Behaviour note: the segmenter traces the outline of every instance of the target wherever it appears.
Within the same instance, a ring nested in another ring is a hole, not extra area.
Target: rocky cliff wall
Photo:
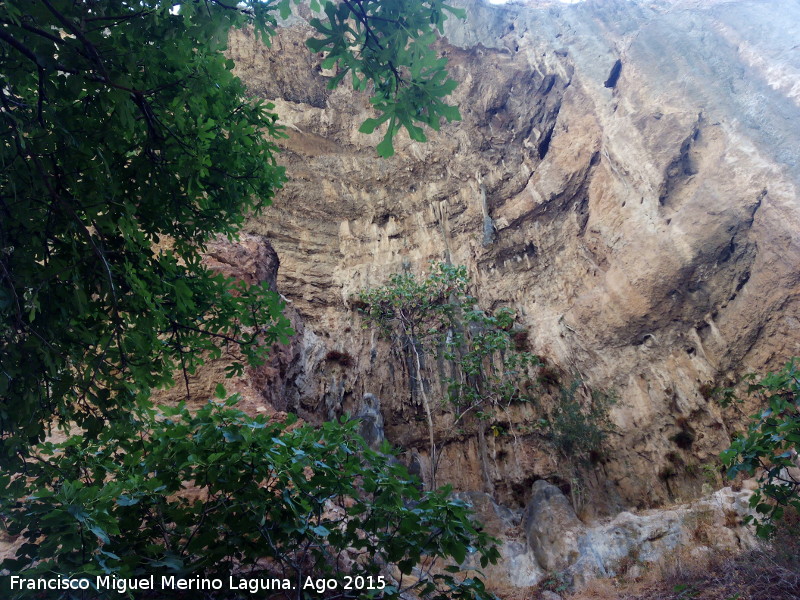
[[[325,88],[328,75],[302,44],[307,34],[300,20],[281,31],[270,50],[246,32],[231,37],[231,55],[253,94],[273,101],[289,134],[282,157],[291,179],[270,210],[248,224],[249,232],[268,237],[281,259],[278,286],[305,323],[282,400],[307,418],[326,418],[357,409],[365,392],[379,397],[388,439],[407,449],[409,463],[427,461],[427,432],[411,378],[403,360],[363,325],[350,300],[362,287],[384,284],[390,274],[406,270],[423,273],[430,259],[467,265],[482,305],[516,309],[532,350],[560,368],[565,378],[577,374],[594,388],[614,390],[619,399],[611,414],[617,429],[603,463],[579,473],[533,432],[489,439],[489,469],[496,500],[517,509],[529,500],[531,483],[544,477],[586,497],[588,516],[656,506],[699,495],[704,479],[699,474],[727,444],[737,415],[724,415],[706,392],[749,371],[772,370],[800,349],[800,157],[800,52],[800,5],[791,0],[655,1],[592,0],[574,5],[545,2],[497,6],[467,1],[468,23],[451,25],[441,46],[461,84],[454,95],[464,117],[421,144],[400,137],[393,159],[377,159],[374,149],[380,134],[360,135],[357,128],[370,113],[367,97]],[[447,431],[447,414],[439,416],[437,437],[446,442],[439,475],[463,490],[483,489],[475,437]],[[536,416],[524,407],[508,417],[510,429]],[[354,362],[330,360],[330,351],[346,352]]]

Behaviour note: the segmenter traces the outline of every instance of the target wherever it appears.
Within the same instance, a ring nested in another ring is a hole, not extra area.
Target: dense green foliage
[[[61,574],[72,578],[110,574],[125,578],[150,574],[195,574],[227,580],[231,573],[291,578],[298,588],[287,596],[301,598],[310,593],[301,586],[307,577],[333,577],[344,586],[343,575],[384,576],[388,565],[396,565],[402,578],[386,577],[382,597],[393,598],[411,590],[426,598],[445,598],[453,588],[464,598],[487,597],[479,581],[456,579],[454,573],[434,568],[434,557],[446,558],[459,565],[472,552],[484,566],[499,556],[490,539],[470,522],[466,505],[448,497],[448,489],[424,493],[385,447],[380,454],[369,449],[355,433],[357,422],[327,423],[321,428],[253,419],[232,407],[235,397],[224,403],[211,402],[192,415],[184,406],[163,410],[141,409],[127,421],[109,427],[87,445],[81,435],[60,444],[44,444],[38,449],[42,460],[28,464],[25,480],[2,475],[2,485],[27,494],[24,501],[3,509],[10,532],[26,538],[17,561],[8,561],[2,566],[29,576]],[[340,597],[360,597],[366,590],[339,590]],[[105,597],[98,591],[87,597]]]
[[[248,213],[265,207],[284,180],[283,169],[276,164],[274,139],[282,134],[269,105],[246,99],[244,86],[232,73],[233,63],[223,55],[229,29],[252,24],[267,42],[280,12],[286,14],[290,0],[229,3],[218,0],[182,2],[106,0],[43,0],[39,2],[8,0],[0,4],[0,250],[0,428],[6,460],[40,437],[51,417],[74,421],[95,435],[112,408],[129,405],[152,388],[172,384],[175,370],[194,371],[203,357],[219,355],[222,345],[238,344],[249,362],[258,363],[272,341],[284,340],[290,332],[276,295],[264,288],[235,283],[209,271],[200,261],[206,244],[216,235],[235,235]],[[392,135],[403,125],[415,139],[422,139],[415,121],[438,127],[440,117],[457,118],[457,111],[441,102],[454,85],[430,45],[450,9],[440,1],[358,1],[311,3],[322,17],[311,21],[320,35],[308,42],[312,49],[326,53],[326,66],[339,65],[339,75],[350,73],[358,89],[372,85],[374,106],[390,126],[380,152],[390,155]],[[230,373],[241,372],[242,364],[232,364]]]
[[[214,234],[234,235],[248,211],[267,205],[285,176],[274,160],[276,147],[270,138],[280,134],[268,105],[244,101],[244,86],[230,71],[232,66],[223,55],[227,29],[250,20],[238,11],[188,2],[177,15],[170,13],[171,3],[41,1],[3,3],[0,7],[0,37],[3,41],[0,83],[0,214],[0,307],[3,317],[0,332],[0,425],[5,459],[23,450],[27,443],[41,437],[49,419],[73,420],[95,436],[113,408],[127,406],[154,387],[170,384],[176,368],[193,371],[204,349],[217,353],[221,341],[239,341],[248,358],[256,362],[263,354],[261,341],[284,339],[290,329],[279,313],[278,297],[264,288],[240,286],[211,273],[200,261],[204,247]]]
[[[201,261],[208,243],[218,236],[235,237],[249,214],[267,206],[286,178],[277,161],[275,140],[283,134],[270,105],[249,99],[224,53],[230,28],[252,26],[265,42],[295,1],[149,0],[4,0],[0,5],[0,517],[10,532],[26,539],[17,556],[2,567],[26,575],[66,576],[101,573],[138,577],[160,572],[205,576],[236,571],[322,575],[343,568],[356,573],[413,573],[420,583],[392,581],[382,594],[395,597],[409,585],[425,597],[484,595],[480,581],[431,568],[445,557],[461,563],[474,546],[489,562],[497,555],[470,523],[465,506],[447,499],[446,492],[423,493],[387,453],[377,454],[364,447],[351,424],[328,424],[320,431],[249,418],[229,406],[209,405],[192,415],[184,408],[156,410],[147,402],[152,388],[172,385],[176,373],[187,375],[234,344],[250,365],[263,361],[271,344],[292,334],[277,295],[265,285],[247,285],[213,273]],[[442,102],[454,85],[430,46],[450,9],[439,0],[312,2],[318,36],[308,46],[326,54],[325,67],[339,66],[333,87],[348,73],[357,89],[371,89],[378,122],[367,121],[365,131],[386,122],[389,128],[378,153],[392,154],[392,138],[402,126],[415,139],[423,139],[419,123],[438,128],[440,118],[458,119],[458,111]],[[42,441],[54,423],[69,431],[68,441],[56,445]],[[228,366],[229,375],[243,372],[244,363]],[[199,494],[181,490],[194,484]]]
[[[731,447],[721,454],[722,462],[728,467],[728,477],[732,479],[741,473],[759,477],[759,486],[749,501],[758,516],[747,520],[755,523],[757,532],[763,537],[770,537],[775,531],[776,522],[782,517],[787,506],[800,512],[800,485],[797,448],[800,443],[800,365],[798,359],[793,359],[781,371],[769,374],[758,382],[748,385],[748,391],[759,399],[764,410],[753,416],[746,432],[733,438]]]

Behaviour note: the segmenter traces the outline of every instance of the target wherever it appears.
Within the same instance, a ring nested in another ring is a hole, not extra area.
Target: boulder
[[[524,518],[524,528],[526,539],[540,566],[546,571],[560,571],[565,569],[580,557],[579,541],[585,532],[585,527],[578,518],[571,504],[557,487],[544,480],[538,480],[533,485],[531,498],[526,507]]]

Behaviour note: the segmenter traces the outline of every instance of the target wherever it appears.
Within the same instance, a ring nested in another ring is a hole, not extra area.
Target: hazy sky
[[[511,0],[487,0],[490,2],[488,3],[497,4],[504,4],[510,1]],[[574,4],[582,1],[584,0],[558,0],[559,2],[569,4]]]

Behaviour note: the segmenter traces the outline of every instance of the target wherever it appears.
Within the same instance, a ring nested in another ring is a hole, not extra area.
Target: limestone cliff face
[[[791,0],[655,1],[592,0],[574,5],[542,2],[497,6],[468,1],[469,22],[452,25],[442,46],[461,85],[453,95],[464,117],[421,144],[400,137],[395,158],[377,159],[374,148],[380,135],[364,136],[356,131],[370,112],[366,97],[325,89],[327,78],[302,43],[308,33],[299,22],[281,32],[269,50],[245,32],[231,37],[231,54],[253,94],[273,101],[289,135],[282,158],[291,179],[272,207],[247,228],[270,239],[282,262],[277,285],[305,322],[283,399],[307,418],[326,418],[356,409],[365,392],[380,398],[387,437],[425,463],[427,431],[403,361],[362,325],[349,300],[359,289],[384,283],[390,274],[406,269],[422,273],[431,259],[467,265],[483,306],[515,308],[533,350],[567,373],[577,373],[594,387],[614,390],[620,399],[611,412],[617,428],[608,458],[582,485],[596,514],[656,506],[700,493],[699,464],[710,462],[728,444],[731,422],[701,391],[749,372],[774,369],[800,349],[800,52],[800,5]],[[526,503],[532,482],[545,477],[569,487],[565,465],[536,435],[523,432],[490,440],[490,473],[497,501],[516,508]],[[438,436],[448,440],[439,473],[465,491],[483,489],[474,436],[448,436],[446,415],[440,415]],[[329,359],[331,349],[350,354],[355,364]],[[679,447],[671,438],[683,430],[693,439]],[[508,418],[522,423],[531,415],[522,410]],[[491,219],[494,231],[484,232],[485,215]]]

